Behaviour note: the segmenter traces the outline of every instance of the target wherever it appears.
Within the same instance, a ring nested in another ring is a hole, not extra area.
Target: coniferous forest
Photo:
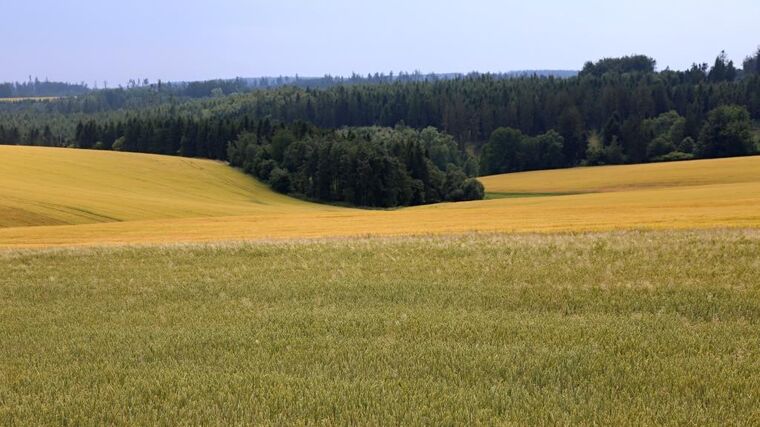
[[[684,71],[657,70],[654,59],[641,55],[588,62],[575,77],[474,74],[449,78],[387,78],[380,76],[356,77],[348,81],[319,79],[313,88],[306,83],[273,86],[243,84],[241,80],[201,82],[181,85],[147,83],[126,88],[96,90],[77,96],[53,100],[0,103],[0,143],[56,146],[154,153],[225,160],[264,181],[278,191],[320,201],[386,207],[483,198],[483,188],[473,177],[498,173],[589,165],[619,164],[749,155],[759,152],[757,124],[760,119],[760,49],[737,66],[722,53],[710,64],[696,64]]]

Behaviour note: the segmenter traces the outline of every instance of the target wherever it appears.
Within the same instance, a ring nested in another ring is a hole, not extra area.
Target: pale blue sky
[[[131,78],[191,80],[241,76],[317,75],[419,70],[427,72],[505,71],[524,69],[579,69],[586,60],[641,52],[656,58],[660,67],[685,68],[694,61],[710,62],[722,48],[738,63],[760,44],[760,0],[647,0],[629,1],[579,0],[469,1],[419,0],[352,1],[346,0],[247,0],[127,0],[0,0],[3,22],[0,26],[0,81],[23,80],[30,74],[53,80],[122,83]]]

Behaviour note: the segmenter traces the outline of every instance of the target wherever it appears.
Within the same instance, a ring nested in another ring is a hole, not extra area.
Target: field
[[[326,207],[312,205],[272,192],[266,186],[219,162],[132,153],[38,147],[22,147],[0,146],[0,227],[76,224],[104,222],[240,215],[289,211],[293,205],[300,211],[308,212],[310,208],[330,209]]]
[[[440,237],[344,239],[258,243],[196,244],[149,247],[7,250],[0,253],[0,417],[2,425],[331,424],[458,424],[757,425],[760,417],[760,232],[716,230]]]
[[[29,247],[282,239],[360,236],[398,236],[481,232],[562,232],[743,227],[760,227],[760,157],[752,157],[659,164],[583,168],[504,175],[482,179],[493,200],[425,206],[386,211],[341,208],[300,201],[277,194],[243,174],[217,162],[140,154],[44,148],[0,146],[0,247]]]
[[[755,425],[760,423],[760,197],[760,157],[532,172],[482,178],[490,200],[389,210],[350,209],[305,202],[271,192],[266,186],[219,162],[116,152],[0,146],[0,425],[141,425],[464,424]]]

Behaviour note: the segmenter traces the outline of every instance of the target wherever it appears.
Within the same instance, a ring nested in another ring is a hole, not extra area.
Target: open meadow
[[[147,247],[12,250],[0,251],[0,423],[7,425],[323,424],[463,424],[752,425],[760,422],[760,236],[757,231],[713,230],[441,237],[344,239],[258,243],[197,244]]]

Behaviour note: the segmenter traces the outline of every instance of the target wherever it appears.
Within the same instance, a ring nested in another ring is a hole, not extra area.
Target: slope
[[[76,224],[153,219],[242,215],[295,207],[302,209],[318,208],[323,210],[328,208],[303,202],[272,192],[264,185],[221,163],[208,160],[118,152],[39,147],[0,146],[0,227]]]

